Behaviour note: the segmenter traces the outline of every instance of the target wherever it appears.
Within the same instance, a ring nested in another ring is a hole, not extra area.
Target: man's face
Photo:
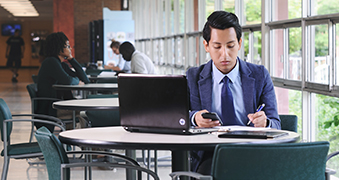
[[[234,27],[222,30],[213,28],[211,28],[211,37],[209,42],[207,43],[204,39],[204,42],[205,50],[210,53],[210,55],[217,69],[223,73],[223,74],[227,74],[228,73],[235,67],[237,58],[238,52],[241,48],[242,39],[240,39],[238,43],[236,33]]]
[[[115,47],[112,47],[112,50],[114,54],[119,55],[119,49]]]

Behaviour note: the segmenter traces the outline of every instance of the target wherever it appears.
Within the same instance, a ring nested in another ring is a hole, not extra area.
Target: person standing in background
[[[11,72],[13,73],[12,82],[18,82],[18,80],[16,79],[18,76],[18,70],[21,66],[21,60],[23,57],[25,48],[24,45],[24,41],[22,37],[20,37],[20,32],[17,28],[14,33],[14,36],[12,36],[6,41],[7,45],[6,52],[6,56],[7,60],[6,67],[10,68]]]
[[[120,43],[121,42],[116,41],[113,39],[110,46],[113,52],[113,53],[117,55],[119,59],[117,66],[114,66],[114,64],[110,63],[109,64],[104,66],[105,69],[112,69],[114,71],[129,73],[131,72],[131,62],[126,60],[122,58],[122,56],[119,51]]]

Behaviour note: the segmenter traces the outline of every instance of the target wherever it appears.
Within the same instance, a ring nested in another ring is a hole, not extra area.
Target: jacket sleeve
[[[78,78],[86,84],[88,84],[90,82],[86,74],[83,70],[81,66],[75,59],[76,58],[71,58],[73,59],[69,60],[69,62],[75,70],[75,73]]]
[[[75,77],[73,77],[67,73],[62,65],[58,59],[54,58],[47,58],[49,59],[45,59],[45,61],[43,65],[48,67],[44,67],[45,72],[46,71],[50,71],[47,73],[50,74],[51,77],[57,81],[57,84],[72,85],[80,84],[79,83],[79,78]]]
[[[264,110],[268,120],[269,120],[269,127],[279,129],[281,129],[281,126],[279,116],[277,110],[277,104],[275,92],[273,83],[268,71],[266,70],[268,69],[264,68],[264,72],[265,76],[264,75],[265,81],[264,80],[265,84],[264,83],[262,94],[261,92],[260,102],[258,103],[265,103],[266,106],[265,106]]]

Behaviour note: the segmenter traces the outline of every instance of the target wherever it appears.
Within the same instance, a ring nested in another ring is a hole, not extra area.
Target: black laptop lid
[[[184,75],[152,75],[130,74],[119,74],[118,79],[119,103],[121,125],[125,127],[127,130],[138,131],[142,131],[146,129],[152,130],[157,132],[160,131],[174,130],[185,131],[190,127],[189,114],[189,105],[187,89],[187,81]]]

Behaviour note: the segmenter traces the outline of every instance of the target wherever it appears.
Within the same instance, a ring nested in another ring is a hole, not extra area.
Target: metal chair
[[[279,117],[281,121],[281,129],[284,130],[292,131],[297,133],[298,127],[298,117],[295,115],[281,115],[283,114],[279,115]]]
[[[144,172],[152,176],[155,180],[159,180],[159,177],[152,171],[148,169],[141,167],[137,162],[132,159],[122,155],[111,153],[106,152],[88,151],[71,151],[66,153],[60,141],[45,127],[41,127],[36,131],[35,136],[39,144],[41,149],[44,156],[47,167],[48,172],[49,180],[56,180],[63,179],[70,180],[70,167],[89,167],[96,166],[115,167],[120,168],[133,169],[138,171],[138,179],[141,179],[141,172]],[[118,160],[117,162],[122,160],[126,164],[116,163],[100,163],[94,162],[74,163],[70,163],[69,158],[68,160],[67,154],[78,154],[97,155],[101,155],[110,156]]]
[[[326,159],[329,148],[329,142],[325,141],[320,141],[318,142],[296,143],[268,144],[221,144],[216,146],[212,162],[211,175],[207,176],[191,172],[174,172],[170,174],[173,180],[180,176],[190,176],[202,180],[246,179],[259,179],[290,180],[311,179],[324,180],[325,178]]]
[[[41,118],[46,120],[36,119],[12,119],[12,115],[9,108],[4,100],[0,98],[0,119],[1,139],[3,142],[3,149],[0,155],[4,157],[4,161],[1,180],[6,180],[7,176],[9,164],[11,158],[18,159],[23,159],[37,157],[43,156],[42,155],[41,151],[37,142],[33,142],[29,141],[21,143],[11,143],[11,136],[13,125],[13,123],[20,122],[37,122],[49,124],[56,126],[58,126],[61,130],[65,130],[63,122],[61,120],[54,117],[42,115],[32,114],[21,114],[15,116],[31,116]]]

